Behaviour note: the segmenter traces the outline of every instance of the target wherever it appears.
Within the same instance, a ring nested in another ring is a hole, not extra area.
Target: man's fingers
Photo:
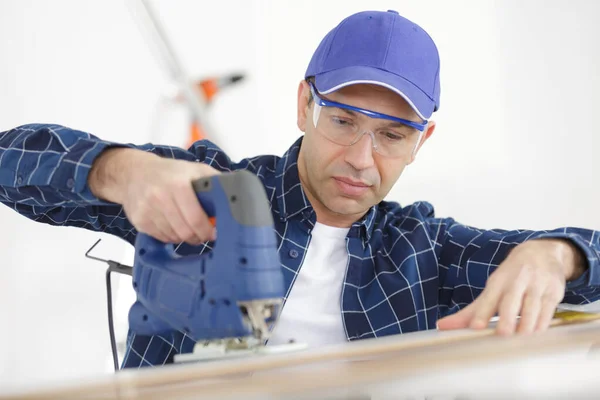
[[[541,307],[535,330],[537,332],[545,331],[548,327],[553,317],[558,303],[554,301],[549,297],[543,297],[541,301]]]
[[[456,313],[443,318],[438,321],[437,326],[438,329],[442,330],[463,329],[469,327],[470,323],[475,311],[475,303],[472,303],[463,309]]]
[[[505,289],[501,297],[498,307],[499,320],[496,329],[498,334],[505,335],[510,335],[514,333],[517,325],[517,318],[523,306],[523,299],[530,283],[529,277],[525,275],[520,278],[513,281],[508,289]]]
[[[541,306],[541,299],[540,294],[536,293],[529,292],[525,295],[521,312],[521,317],[518,324],[517,332],[521,334],[529,334],[533,332],[536,326],[540,314]]]
[[[143,232],[151,236],[164,243],[178,243],[179,241],[175,233],[172,229],[168,223],[161,214],[158,214],[153,217],[149,218],[147,222],[147,228]]]
[[[193,189],[192,184],[186,186],[180,191],[176,197],[176,203],[183,217],[194,234],[201,242],[214,240],[215,236],[213,227],[210,223],[207,215],[200,204],[196,194]]]
[[[499,305],[501,290],[502,289],[495,284],[491,284],[488,280],[488,285],[477,299],[477,308],[469,326],[471,329],[482,329],[487,327],[491,318],[493,317],[497,310]],[[496,280],[491,282],[497,282]]]
[[[174,233],[176,238],[176,242],[179,243],[184,241],[188,241],[195,236],[193,231],[188,225],[180,211],[176,203],[177,192],[172,194],[166,193],[166,199],[155,206],[156,213],[163,215],[163,219],[166,221],[170,228]]]
[[[181,222],[181,218],[178,214],[168,192],[163,191],[161,188],[154,187],[149,189],[143,200],[133,206],[136,217],[134,225],[140,231],[148,234],[165,243],[178,243],[182,241],[179,234],[172,225],[171,220],[177,228]]]
[[[514,333],[516,325],[516,320],[522,305],[523,297],[523,292],[517,288],[516,290],[512,290],[504,295],[501,300],[498,309],[499,319],[496,330],[500,335],[510,335]]]

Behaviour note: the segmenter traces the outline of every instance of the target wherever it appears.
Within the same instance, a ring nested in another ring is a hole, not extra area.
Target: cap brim
[[[320,94],[327,94],[338,90],[349,85],[360,84],[371,84],[384,87],[395,92],[403,98],[423,120],[428,120],[431,116],[435,108],[435,102],[422,91],[409,81],[399,76],[377,68],[362,66],[353,66],[330,71],[320,74],[315,77],[315,85]]]

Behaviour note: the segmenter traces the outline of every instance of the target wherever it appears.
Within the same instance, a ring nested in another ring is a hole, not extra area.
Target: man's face
[[[365,134],[353,146],[345,146],[334,143],[317,130],[313,122],[314,101],[308,102],[310,95],[310,88],[304,80],[300,85],[298,93],[298,126],[305,134],[301,148],[298,164],[301,182],[321,222],[329,225],[347,226],[361,217],[370,207],[384,199],[401,174],[405,167],[413,161],[415,157],[391,158],[382,156],[373,149],[372,136]],[[416,122],[422,122],[405,100],[391,90],[375,85],[358,84],[345,87],[324,97],[332,101]],[[386,124],[386,120],[375,119],[361,115],[361,129],[374,131]],[[430,122],[421,140],[421,144],[432,134],[435,124]]]

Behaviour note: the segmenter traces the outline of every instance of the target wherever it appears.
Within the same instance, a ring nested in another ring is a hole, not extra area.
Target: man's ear
[[[304,79],[299,84],[298,90],[297,109],[297,124],[300,131],[305,132],[306,128],[308,107],[309,106],[310,92],[310,88],[308,84]]]
[[[430,138],[433,133],[435,129],[436,125],[435,121],[428,121],[428,123],[425,131],[421,138],[420,142],[412,155],[410,161],[406,164],[409,165],[413,163],[415,159],[417,154],[424,143]]]

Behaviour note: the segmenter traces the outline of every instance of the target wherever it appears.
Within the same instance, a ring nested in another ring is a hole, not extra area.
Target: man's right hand
[[[201,206],[191,184],[196,179],[221,173],[207,164],[165,158],[140,150],[124,148],[107,149],[95,160],[88,178],[88,184],[93,194],[102,199],[122,205],[128,218],[136,229],[166,243],[175,243],[186,242],[194,246],[216,238],[215,230]]]

